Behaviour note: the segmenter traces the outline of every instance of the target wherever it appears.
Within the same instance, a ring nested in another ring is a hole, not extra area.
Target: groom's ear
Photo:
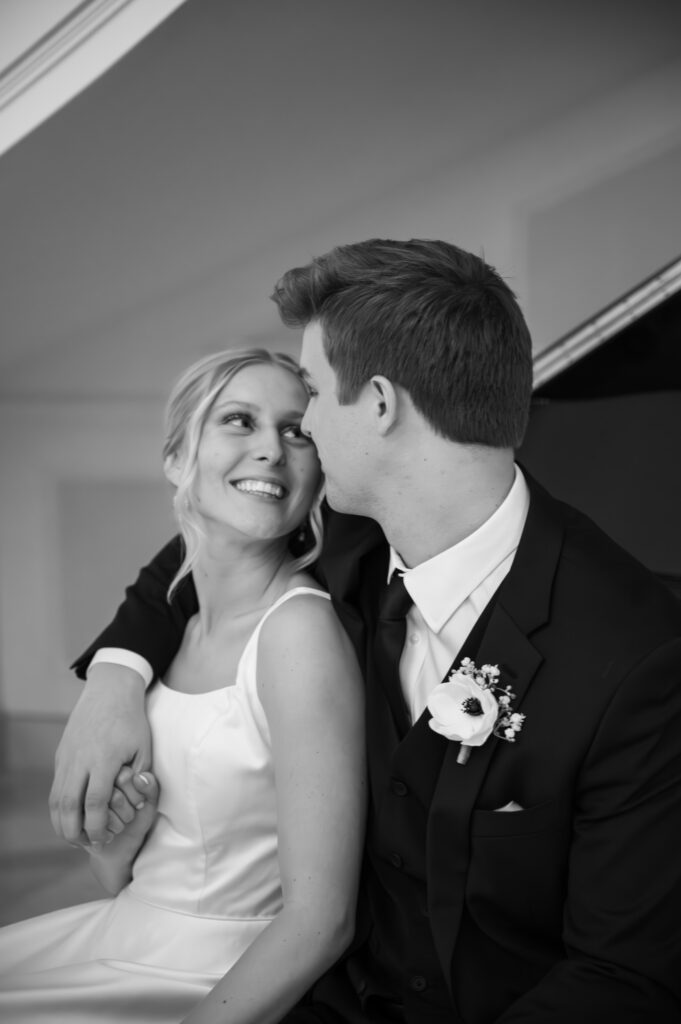
[[[397,392],[395,387],[389,379],[380,375],[374,375],[369,382],[370,395],[373,405],[373,412],[377,429],[381,435],[386,435],[394,426],[397,420],[399,401]]]

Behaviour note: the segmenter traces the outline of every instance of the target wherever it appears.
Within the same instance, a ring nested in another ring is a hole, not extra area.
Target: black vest
[[[430,805],[444,755],[450,742],[430,729],[428,711],[410,728],[406,714],[395,716],[383,689],[372,676],[370,664],[367,668],[367,723],[371,800],[362,901],[367,911],[367,920],[359,922],[364,941],[348,962],[348,971],[369,1019],[383,1019],[382,1006],[398,1014],[395,1018],[386,1013],[385,1019],[398,1019],[400,1005],[407,1024],[452,1024],[457,1018],[434,945],[428,916],[426,870],[427,830]],[[475,656],[494,604],[493,598],[470,634],[457,659]]]

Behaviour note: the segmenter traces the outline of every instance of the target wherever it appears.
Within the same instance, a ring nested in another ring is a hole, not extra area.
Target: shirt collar
[[[529,508],[529,491],[521,469],[516,464],[514,481],[505,499],[490,517],[474,532],[453,546],[411,569],[407,568],[397,552],[391,547],[390,552],[388,580],[395,569],[403,574],[405,586],[430,630],[437,634],[454,613],[475,590],[518,546]]]

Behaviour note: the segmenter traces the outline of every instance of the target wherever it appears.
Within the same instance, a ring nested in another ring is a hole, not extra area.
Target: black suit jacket
[[[681,858],[677,851],[681,827],[681,616],[676,601],[650,574],[583,515],[553,499],[530,478],[530,512],[511,571],[501,585],[479,648],[478,663],[496,663],[516,694],[515,707],[527,716],[522,732],[513,744],[493,738],[473,751],[466,766],[456,764],[457,743],[448,744],[430,808],[427,845],[428,910],[437,956],[452,993],[452,1021],[489,1022],[676,1022],[681,1021]],[[375,522],[331,513],[320,573],[363,663],[384,575],[388,548]],[[82,672],[97,646],[126,646],[144,655],[161,674],[179,643],[181,625],[196,599],[189,583],[169,610],[162,594],[179,556],[175,542],[144,570],[111,624],[76,664]],[[513,800],[523,811],[498,811]]]

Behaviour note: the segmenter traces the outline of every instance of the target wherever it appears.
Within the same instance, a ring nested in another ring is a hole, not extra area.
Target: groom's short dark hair
[[[277,283],[273,296],[285,325],[302,327],[315,320],[322,326],[326,357],[337,375],[340,403],[351,404],[372,375],[380,374],[407,390],[415,406],[441,436],[463,443],[503,447],[519,447],[526,429],[532,384],[531,338],[513,292],[494,269],[477,256],[446,242],[431,240],[396,241],[378,239],[337,247],[304,267],[290,269]]]

